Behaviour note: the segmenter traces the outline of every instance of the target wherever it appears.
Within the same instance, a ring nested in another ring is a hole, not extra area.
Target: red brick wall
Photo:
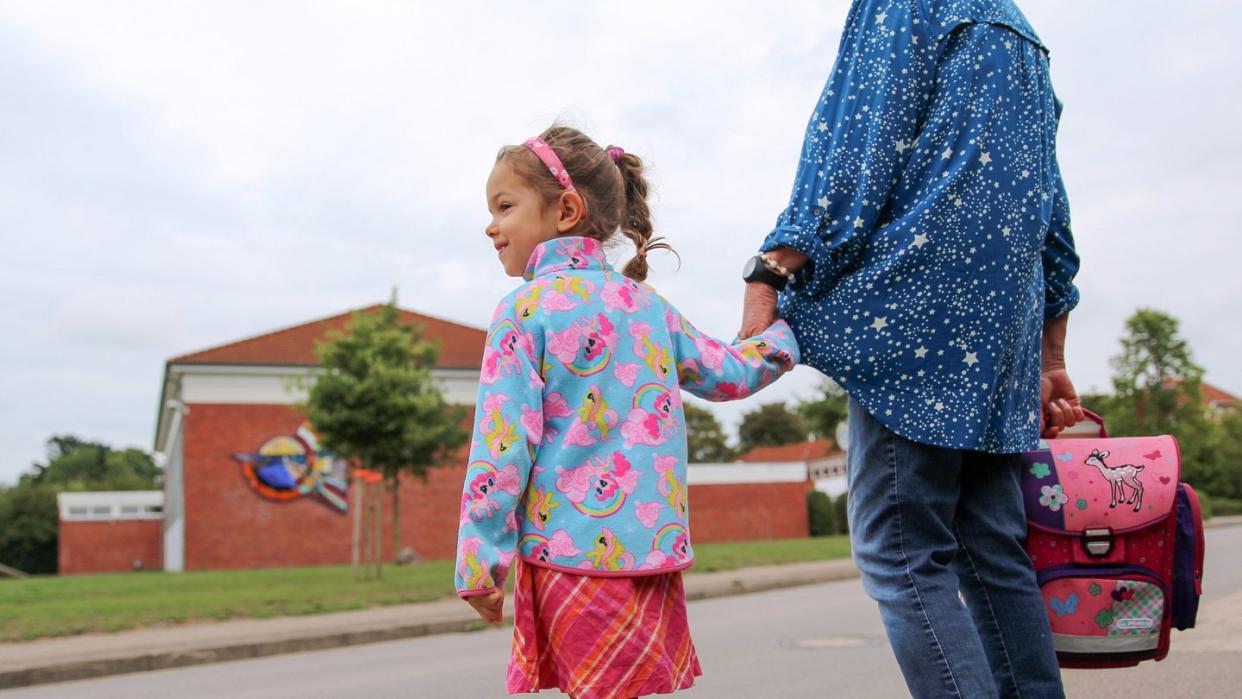
[[[134,560],[140,560],[144,570],[162,570],[162,520],[123,520],[119,521],[61,521],[59,527],[58,572],[63,575],[83,573],[126,572],[134,570]]]
[[[692,540],[696,543],[805,537],[809,535],[808,515],[806,497],[808,485],[804,482],[713,485],[694,485],[689,488],[689,501]]]
[[[251,488],[232,452],[252,452],[271,436],[293,433],[304,420],[293,408],[276,405],[191,404],[184,429],[186,569],[205,569],[292,566],[349,563],[353,519],[310,496],[283,503],[266,500]],[[696,542],[799,537],[808,535],[805,483],[691,486],[690,491],[693,536]],[[426,482],[416,478],[403,479],[401,497],[401,545],[411,547],[420,558],[449,558],[454,555],[461,487],[466,461],[464,452],[444,466],[431,469]],[[386,561],[390,555],[390,524],[385,521],[383,542]],[[383,503],[387,514],[390,500],[386,497]]]
[[[305,419],[288,406],[270,405],[194,404],[186,418],[184,431],[186,569],[203,569],[296,566],[349,563],[351,555],[352,518],[310,496],[287,502],[273,502],[256,493],[245,479],[241,465],[231,457],[234,452],[252,452],[273,435],[292,434]],[[421,557],[452,557],[455,548],[456,522],[466,458],[464,453],[447,466],[431,469],[426,485],[416,478],[403,479],[401,491],[401,546],[410,546]],[[386,560],[391,557],[390,497],[384,497],[383,547]],[[434,517],[425,507],[432,504],[445,515]]]

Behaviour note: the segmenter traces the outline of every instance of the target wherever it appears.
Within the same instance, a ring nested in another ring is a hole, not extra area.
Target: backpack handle
[[[1103,418],[1098,414],[1084,408],[1084,413],[1086,417],[1086,421],[1080,421],[1074,426],[1062,431],[1056,438],[1066,438],[1090,436],[1096,436],[1100,438],[1105,438],[1109,437]],[[1083,434],[1089,429],[1088,422],[1093,423],[1098,427],[1098,432],[1094,435]]]

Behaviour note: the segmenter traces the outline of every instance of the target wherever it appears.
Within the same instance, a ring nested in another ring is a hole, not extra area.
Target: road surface
[[[692,627],[705,673],[698,686],[677,696],[708,698],[828,697],[879,698],[908,696],[895,661],[889,651],[874,603],[865,597],[857,580],[695,602],[690,605]],[[266,699],[332,697],[422,697],[437,699],[504,697],[503,683],[511,630],[497,629],[476,633],[440,635],[416,639],[137,674],[0,692],[2,699],[130,699],[140,697]],[[1195,696],[1236,696],[1242,686],[1242,555],[1242,526],[1208,530],[1207,582],[1197,630],[1174,634],[1171,654],[1165,661],[1122,670],[1064,672],[1070,697]]]

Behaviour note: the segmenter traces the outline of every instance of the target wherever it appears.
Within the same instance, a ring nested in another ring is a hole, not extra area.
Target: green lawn
[[[355,583],[349,566],[339,566],[168,574],[155,572],[32,578],[23,580],[0,580],[0,641],[18,641],[46,637],[234,618],[308,614],[433,600],[453,596],[452,561],[429,561],[410,566],[384,566],[384,580]],[[849,553],[846,536],[696,545],[696,564],[692,573],[735,569],[739,567],[847,557]]]

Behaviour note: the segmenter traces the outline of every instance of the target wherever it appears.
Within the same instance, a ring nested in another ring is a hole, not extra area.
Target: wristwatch
[[[779,291],[784,289],[788,282],[787,278],[769,269],[760,255],[755,255],[747,260],[743,269],[743,279],[747,282],[760,282],[768,285]]]

